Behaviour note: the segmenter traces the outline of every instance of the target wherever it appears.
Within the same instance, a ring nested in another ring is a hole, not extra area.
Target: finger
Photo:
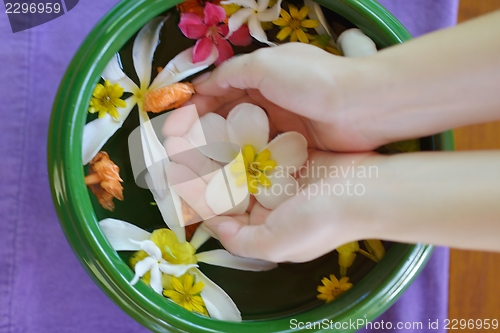
[[[168,116],[162,128],[162,133],[165,137],[174,136],[180,137],[188,133],[193,125],[199,118],[196,106],[193,104],[191,104],[175,110],[168,114]]]
[[[207,184],[186,166],[175,163],[170,163],[166,170],[169,181],[174,189],[184,201],[199,214],[203,220],[208,219],[216,215],[214,213],[207,204],[205,198],[205,193]]]
[[[200,151],[184,138],[171,136],[164,141],[164,146],[170,159],[174,162],[185,166],[192,170],[195,174],[203,179],[207,184],[213,176],[215,172],[222,167],[216,162],[203,155]]]
[[[276,236],[269,230],[265,224],[253,225],[246,225],[232,217],[224,216],[221,216],[205,221],[205,227],[215,234],[217,238],[227,250],[233,254],[244,257],[253,258],[276,262],[273,258],[273,254],[276,253],[275,248],[275,244]]]
[[[233,92],[228,92],[228,94],[223,96],[210,96],[198,94],[194,95],[191,101],[196,105],[198,112],[200,116],[210,112],[214,112],[219,114],[225,117],[230,110],[235,106],[241,103],[248,102],[253,104],[253,99],[247,95],[247,91],[243,90],[236,90]]]

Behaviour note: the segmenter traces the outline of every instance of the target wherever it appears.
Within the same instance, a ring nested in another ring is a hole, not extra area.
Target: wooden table
[[[449,318],[464,319],[500,319],[500,253],[493,253],[474,251],[451,250],[449,298]],[[500,149],[500,122],[484,124],[460,128],[454,131],[456,150],[467,150]],[[494,10],[500,9],[500,0],[461,0],[459,14],[459,22],[464,21]],[[477,332],[477,330],[465,330],[463,331]]]

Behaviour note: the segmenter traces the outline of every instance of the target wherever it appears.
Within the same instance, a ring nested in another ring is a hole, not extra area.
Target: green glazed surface
[[[71,63],[62,82],[54,104],[49,135],[49,170],[54,202],[64,231],[77,256],[89,274],[110,298],[131,316],[155,332],[292,332],[289,321],[293,318],[300,322],[312,322],[325,319],[335,322],[347,322],[363,318],[373,320],[392,304],[421,270],[432,252],[432,247],[421,245],[392,244],[385,258],[371,269],[350,291],[330,304],[315,307],[301,313],[287,314],[286,309],[280,309],[282,315],[271,315],[265,319],[246,320],[241,323],[224,322],[198,316],[182,309],[156,294],[146,285],[139,283],[135,286],[128,285],[133,274],[123,258],[112,249],[98,226],[98,221],[104,213],[94,205],[84,184],[84,172],[81,159],[81,142],[83,127],[87,118],[87,109],[93,88],[109,59],[125,45],[146,22],[176,5],[179,1],[153,0],[136,0],[121,2],[107,14],[88,36]],[[321,4],[339,14],[359,27],[381,47],[399,43],[412,38],[401,24],[375,1],[339,0],[317,0]],[[452,134],[447,132],[425,140],[427,149],[438,150],[453,150]],[[117,205],[118,216],[112,216],[126,220],[129,215],[146,214],[138,207],[120,210]],[[346,329],[339,332],[349,332],[353,330]]]

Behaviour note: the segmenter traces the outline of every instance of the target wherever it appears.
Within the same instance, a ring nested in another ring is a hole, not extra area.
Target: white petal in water
[[[112,83],[118,83],[122,87],[123,87],[125,92],[133,92],[138,89],[137,85],[124,73],[120,66],[119,59],[119,55],[115,53],[101,75],[104,80],[108,80]]]
[[[255,105],[247,103],[241,103],[233,108],[229,113],[227,117],[227,132],[230,142],[236,143],[242,150],[245,145],[251,145],[257,153],[268,143],[270,130],[269,127],[269,121],[267,115],[263,109]],[[211,132],[216,129],[210,129]],[[204,132],[207,133],[209,129]]]
[[[197,277],[197,281],[201,281],[204,283],[204,287],[201,293],[201,297],[203,298],[209,314],[212,318],[229,321],[239,322],[242,320],[240,312],[236,305],[226,292],[206,276],[198,269],[192,269],[191,272]]]
[[[172,275],[176,277],[179,277],[185,274],[189,269],[194,268],[199,266],[195,264],[183,265],[176,265],[168,264],[166,261],[165,263],[159,264],[159,267],[160,271],[166,274]]]
[[[147,257],[142,260],[137,262],[134,268],[135,274],[133,278],[130,282],[131,286],[137,283],[142,276],[143,276],[152,269],[155,264],[157,264],[157,259],[151,257]]]
[[[117,108],[119,116],[117,120],[107,114],[102,118],[97,118],[88,123],[84,127],[82,141],[82,162],[84,166],[89,163],[118,129],[122,127],[123,123],[132,110],[136,103],[136,98],[133,95],[125,100],[128,105],[124,108]]]
[[[163,25],[164,17],[157,17],[146,24],[139,32],[134,42],[132,56],[133,54],[133,61],[135,69],[140,81],[140,88],[143,89],[149,86],[151,78],[152,61],[159,39],[159,31]]]
[[[200,225],[196,230],[191,239],[190,244],[197,250],[207,241],[211,238],[210,234],[204,229],[202,225]]]
[[[197,261],[213,265],[218,266],[241,270],[252,271],[267,271],[276,268],[278,265],[274,263],[256,259],[246,258],[235,256],[231,254],[227,251],[222,249],[216,249],[218,250],[213,250],[196,254]]]
[[[119,251],[136,251],[140,250],[140,246],[137,242],[139,242],[150,239],[151,235],[152,234],[130,223],[112,218],[108,218],[99,222],[101,229],[107,238],[114,250]],[[136,242],[130,242],[131,239]]]
[[[186,49],[173,58],[157,76],[150,85],[149,90],[153,90],[162,87],[167,86],[180,81],[205,69],[216,61],[218,57],[218,52],[214,45],[208,58],[203,61],[195,64],[192,60],[193,47]]]
[[[264,149],[268,148],[271,152],[271,159],[277,162],[277,165],[286,169],[287,174],[293,174],[299,171],[307,159],[308,155],[307,150],[307,141],[303,135],[297,132],[286,132],[273,139]]]

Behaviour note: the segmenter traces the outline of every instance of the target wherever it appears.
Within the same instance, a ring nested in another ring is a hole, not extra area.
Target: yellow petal
[[[296,7],[293,5],[289,4],[288,6],[289,8],[289,12],[292,18],[297,19],[299,19],[299,13],[297,7]]]
[[[281,41],[282,41],[288,37],[292,32],[292,28],[288,26],[287,26],[283,28],[282,28],[278,34],[277,34],[276,38]]]
[[[204,283],[201,281],[199,281],[191,288],[190,293],[192,295],[196,295],[200,293],[204,287]]]
[[[242,173],[238,176],[236,180],[236,185],[238,186],[242,186],[240,185],[246,184],[247,180],[247,174],[248,173],[244,172]]]
[[[93,96],[96,98],[102,98],[106,97],[106,91],[105,87],[101,84],[97,84],[93,92]]]
[[[255,153],[253,147],[250,145],[246,145],[243,149],[243,155],[246,160],[246,161],[250,163],[254,161],[255,157]]]
[[[300,10],[298,15],[298,19],[301,20],[305,19],[307,16],[309,12],[309,7],[307,6],[303,6]]]
[[[238,160],[238,161],[232,164],[231,163],[230,170],[234,173],[238,173],[245,172],[246,170],[244,163]]]
[[[276,25],[278,26],[283,27],[284,27],[289,25],[289,21],[284,19],[285,18],[280,18],[271,22]]]
[[[266,161],[270,158],[271,154],[271,151],[268,149],[266,149],[264,150],[258,154],[255,160],[255,162],[262,162]]]
[[[315,28],[319,26],[319,25],[318,21],[314,20],[304,20],[301,22],[301,26],[305,28]]]
[[[299,29],[297,29],[296,32],[297,32],[297,36],[300,42],[305,43],[309,43],[309,41],[307,37],[304,32],[305,31],[303,31]]]
[[[281,8],[280,14],[282,18],[288,21],[292,20],[291,19],[291,16],[290,15],[286,10],[282,9]]]
[[[191,274],[187,274],[186,276],[185,274],[183,286],[184,286],[184,291],[187,293],[189,293],[191,288],[192,288],[194,280],[192,275]]]
[[[175,277],[172,277],[172,285],[174,288],[174,290],[180,293],[183,293],[183,286],[179,279]]]
[[[127,103],[123,100],[118,98],[113,100],[113,104],[117,107],[121,108],[125,108],[127,105]]]
[[[258,176],[258,180],[263,186],[267,188],[267,187],[271,186],[271,181],[266,177],[264,173],[261,172]]]
[[[291,34],[290,38],[290,42],[297,42],[298,40],[297,34],[297,30],[293,30],[293,32]]]
[[[250,178],[248,182],[248,189],[251,194],[256,194],[258,190],[258,183],[257,179],[253,178]]]
[[[264,171],[268,171],[272,170],[277,167],[277,162],[276,162],[273,160],[270,160],[263,162],[259,164],[259,166],[260,170]]]

